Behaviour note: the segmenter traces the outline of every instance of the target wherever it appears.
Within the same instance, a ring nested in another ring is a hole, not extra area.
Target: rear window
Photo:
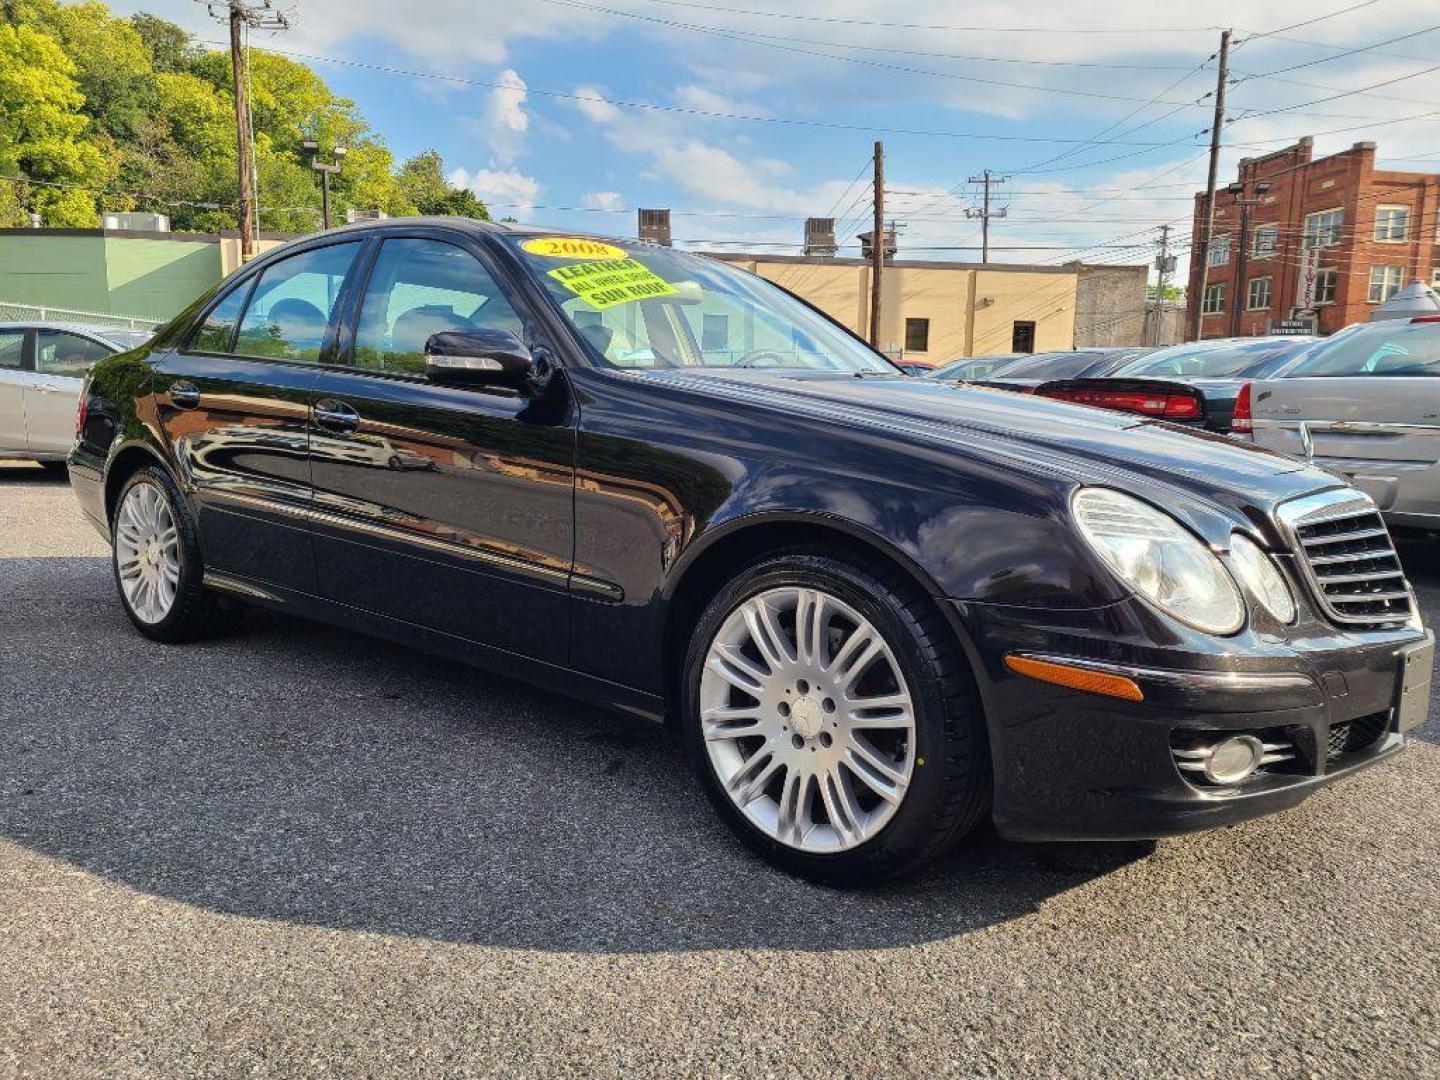
[[[1347,335],[1339,335],[1314,349],[1310,356],[1289,373],[1289,377],[1342,377],[1373,376],[1440,377],[1440,323],[1398,323],[1369,326]]]
[[[1003,373],[1006,378],[1030,378],[1061,379],[1076,376],[1104,357],[1094,353],[1065,353],[1040,354],[1011,364],[1005,368]]]
[[[1287,352],[1296,347],[1293,343],[1277,342],[1273,340],[1259,340],[1250,342],[1214,344],[1197,343],[1161,349],[1122,367],[1112,373],[1114,377],[1149,376],[1188,376],[1212,378],[1224,378],[1237,376],[1278,353]]]

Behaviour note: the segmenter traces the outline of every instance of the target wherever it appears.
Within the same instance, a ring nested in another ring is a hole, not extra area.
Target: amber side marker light
[[[1010,654],[1005,657],[1006,666],[1017,673],[1038,680],[1087,692],[1138,702],[1145,700],[1143,693],[1137,682],[1125,677],[1017,655]]]

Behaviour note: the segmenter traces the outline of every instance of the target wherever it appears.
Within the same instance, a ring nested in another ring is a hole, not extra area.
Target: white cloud
[[[603,91],[593,86],[582,86],[575,89],[576,100],[575,104],[582,114],[596,124],[610,124],[620,116],[620,110],[608,101]]]
[[[524,220],[531,215],[544,186],[534,178],[513,170],[483,169],[471,173],[463,169],[455,169],[449,176],[450,182],[459,187],[467,187],[490,206],[494,218],[513,217]]]
[[[625,206],[625,200],[620,192],[611,190],[585,192],[582,196],[582,205],[587,208],[599,210],[614,211],[623,210]]]
[[[487,105],[479,124],[480,131],[487,141],[495,163],[509,165],[523,150],[525,139],[530,127],[530,119],[525,109],[527,94],[527,84],[514,69],[505,69],[499,77],[500,86],[491,91]]]

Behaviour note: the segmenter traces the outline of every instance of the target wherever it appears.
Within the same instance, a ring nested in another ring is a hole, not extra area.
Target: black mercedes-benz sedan
[[[836,323],[757,276],[668,248],[443,218],[370,223],[315,235],[255,259],[136,350],[99,362],[83,396],[69,472],[81,506],[111,545],[120,602],[139,633],[166,643],[222,631],[245,604],[277,608],[454,657],[675,725],[718,812],[744,841],[782,867],[820,880],[856,884],[903,872],[946,850],[986,817],[1014,838],[1144,838],[1220,825],[1292,806],[1326,783],[1395,754],[1427,709],[1433,649],[1375,506],[1334,476],[1276,453],[1139,417],[906,376]]]

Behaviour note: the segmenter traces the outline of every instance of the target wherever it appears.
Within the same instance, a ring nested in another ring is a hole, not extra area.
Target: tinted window
[[[519,337],[523,335],[522,323],[489,272],[474,256],[451,244],[426,239],[396,239],[384,241],[362,303],[354,362],[362,367],[378,370],[418,373],[422,371],[425,345],[431,335],[448,330],[479,328],[507,329]]]
[[[1102,358],[1093,353],[1064,352],[1060,353],[1041,353],[1006,366],[1003,373],[1006,378],[1032,378],[1059,379],[1076,377]]]
[[[192,336],[187,346],[189,350],[207,352],[229,352],[233,341],[235,328],[252,282],[247,281],[233,289],[214,307]]]
[[[95,362],[112,354],[114,350],[94,340],[71,333],[42,329],[38,334],[37,345],[37,371],[58,376],[81,378]]]
[[[23,363],[25,331],[21,330],[6,330],[0,332],[0,369],[19,369]]]
[[[1294,343],[1278,342],[1271,338],[1239,343],[1196,343],[1161,349],[1112,373],[1115,377],[1176,375],[1221,378],[1235,376],[1280,351],[1289,351]]]
[[[358,241],[319,248],[280,260],[267,268],[257,282],[246,307],[234,348],[240,354],[309,361],[318,361],[328,324],[347,272],[361,246]]]
[[[1380,324],[1349,334],[1339,335],[1316,347],[1308,357],[1289,373],[1290,377],[1401,376],[1440,377],[1440,324],[1398,322],[1394,324]]]

